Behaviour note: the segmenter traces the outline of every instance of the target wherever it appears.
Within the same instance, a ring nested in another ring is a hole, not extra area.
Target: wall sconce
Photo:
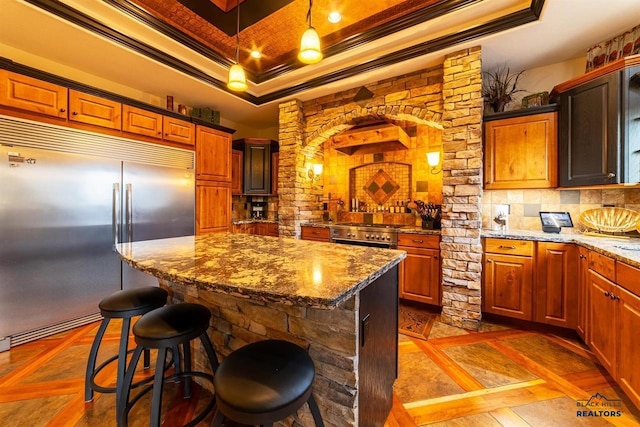
[[[310,180],[314,182],[315,182],[320,179],[321,176],[323,171],[323,164],[313,163],[310,168],[309,168],[307,173]]]
[[[431,172],[432,174],[436,174],[441,172],[441,168],[437,168],[437,167],[440,163],[440,151],[435,151],[433,152],[429,152],[426,154],[427,160],[428,165],[431,167]]]

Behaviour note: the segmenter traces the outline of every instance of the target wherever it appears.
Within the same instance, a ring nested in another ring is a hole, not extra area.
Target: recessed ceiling
[[[483,68],[507,61],[514,70],[543,66],[584,55],[589,46],[637,25],[640,3],[636,0],[605,2],[598,0],[580,0],[580,7],[568,0],[378,0],[371,2],[351,0],[314,0],[312,23],[321,35],[325,60],[315,65],[303,65],[296,58],[299,39],[306,26],[308,0],[245,0],[241,2],[240,62],[248,72],[249,91],[238,94],[226,90],[226,75],[235,55],[236,0],[3,0],[3,12],[0,16],[0,45],[8,58],[52,72],[64,71],[66,77],[99,87],[102,81],[112,82],[143,100],[150,95],[162,98],[169,93],[189,106],[207,106],[220,110],[224,119],[251,126],[274,126],[277,122],[277,104],[288,99],[308,100],[440,64],[445,53],[476,45],[483,46]],[[337,25],[327,21],[327,14],[337,6],[344,17]],[[248,55],[256,47],[263,56],[256,60]]]

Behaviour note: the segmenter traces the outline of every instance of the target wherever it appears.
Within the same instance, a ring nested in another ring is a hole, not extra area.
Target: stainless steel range
[[[350,244],[364,246],[387,248],[397,248],[397,229],[404,227],[400,225],[364,224],[352,223],[343,223],[330,226],[330,241],[336,243]]]

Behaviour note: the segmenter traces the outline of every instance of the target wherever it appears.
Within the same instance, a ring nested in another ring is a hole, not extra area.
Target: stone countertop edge
[[[240,220],[236,220],[232,221],[232,225],[237,225],[257,223],[270,223],[279,224],[279,221],[275,220],[257,219],[242,219]]]
[[[434,230],[424,229],[418,226],[402,226],[404,227],[394,228],[400,233],[414,234],[431,235],[441,235],[441,230]],[[340,223],[326,222],[319,222],[315,223],[305,223],[300,225],[302,226],[318,228],[328,228],[334,225],[341,225]],[[384,226],[388,224],[372,224],[372,226]]]
[[[228,233],[213,233],[206,235],[154,240],[118,244],[116,247],[121,258],[132,267],[161,279],[183,285],[193,285],[200,289],[237,297],[295,306],[323,309],[334,309],[401,262],[407,256],[405,251],[307,241],[284,237],[273,237]]]
[[[620,238],[592,236],[586,236],[576,233],[546,233],[541,231],[525,230],[511,230],[504,232],[489,230],[482,230],[481,237],[486,238],[496,238],[516,240],[526,240],[546,242],[567,243],[573,243],[578,244],[584,247],[640,269],[640,238],[633,237],[625,238]],[[626,247],[633,248],[629,250],[623,249]]]

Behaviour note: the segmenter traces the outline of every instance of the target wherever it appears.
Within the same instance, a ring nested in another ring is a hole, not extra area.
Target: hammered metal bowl
[[[617,233],[630,231],[638,228],[640,221],[640,213],[629,209],[613,207],[603,208],[592,209],[582,212],[579,219],[581,224],[590,230],[607,233]]]

